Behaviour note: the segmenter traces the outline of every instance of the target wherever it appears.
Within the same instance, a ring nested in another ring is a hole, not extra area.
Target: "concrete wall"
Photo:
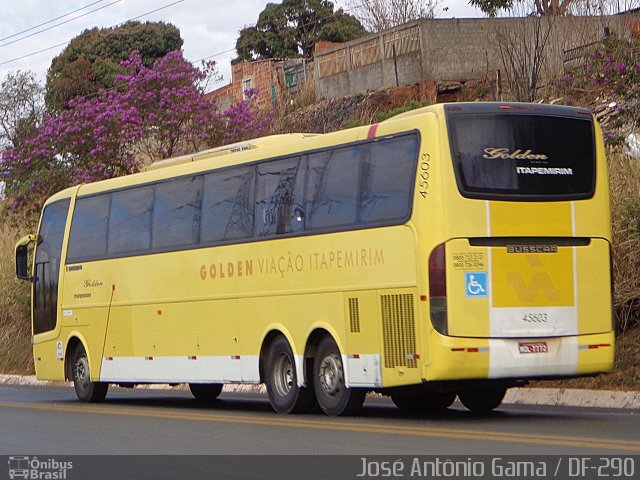
[[[447,81],[486,78],[505,68],[500,51],[506,52],[535,43],[536,34],[543,35],[550,32],[545,49],[545,63],[543,74],[548,76],[562,72],[563,51],[598,40],[603,39],[605,26],[613,34],[624,37],[630,34],[629,17],[617,15],[604,17],[556,17],[539,19],[535,18],[426,19],[414,22],[318,52],[315,57],[315,69],[316,95],[319,99],[359,93],[369,90],[396,85],[396,68],[398,85],[416,84],[423,80]]]

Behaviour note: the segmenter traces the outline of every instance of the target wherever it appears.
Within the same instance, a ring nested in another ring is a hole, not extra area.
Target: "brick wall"
[[[278,98],[283,89],[283,81],[281,73],[283,61],[279,60],[268,59],[248,62],[237,63],[232,65],[232,93],[234,102],[242,101],[244,92],[248,88],[257,90],[257,103],[262,109],[271,106],[273,98]]]
[[[231,106],[234,102],[232,92],[232,84],[228,84],[204,95],[205,98],[214,102],[219,110],[224,110]]]

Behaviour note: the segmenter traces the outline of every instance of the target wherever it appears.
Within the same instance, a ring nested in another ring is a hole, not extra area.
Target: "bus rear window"
[[[595,155],[593,125],[590,117],[511,113],[476,113],[468,114],[455,112],[447,115],[452,155],[458,186],[462,195],[470,198],[541,201],[546,200],[569,200],[589,198],[593,195],[595,183]]]

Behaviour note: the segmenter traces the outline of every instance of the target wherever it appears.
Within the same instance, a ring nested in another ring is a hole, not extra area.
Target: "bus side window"
[[[258,166],[258,174],[255,209],[256,229],[256,237],[266,237],[304,231],[303,197],[304,177],[303,156],[265,163]]]
[[[108,216],[110,197],[109,193],[100,195],[77,199],[74,210],[68,247],[67,263],[76,263],[81,261],[105,257],[106,252]]]
[[[385,139],[371,143],[369,147],[369,154],[361,169],[359,209],[360,213],[359,217],[360,223],[367,224],[403,219],[409,216],[412,197],[415,172],[417,167],[418,147],[418,135],[411,135],[397,138]]]
[[[249,239],[253,234],[255,175],[256,166],[231,168],[205,175],[201,219],[201,243],[206,245],[231,240]]]
[[[353,226],[357,220],[358,186],[361,146],[350,146],[309,155],[308,160],[308,169],[305,196],[305,201],[307,216],[306,225],[308,230],[319,230]]]
[[[185,247],[194,245],[199,242],[200,230],[200,215],[202,192],[202,175],[183,179],[174,179],[157,185],[155,189],[152,224],[152,246],[154,250],[175,247]]]
[[[116,254],[143,253],[149,251],[151,244],[151,216],[154,192],[154,186],[149,186],[116,192],[112,196],[109,216],[108,247],[108,254]]]

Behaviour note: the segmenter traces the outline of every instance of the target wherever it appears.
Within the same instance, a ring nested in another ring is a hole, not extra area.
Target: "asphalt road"
[[[545,407],[504,406],[487,416],[476,416],[456,404],[445,413],[430,417],[406,417],[386,398],[367,398],[361,417],[332,418],[321,415],[278,415],[272,411],[264,395],[243,393],[223,393],[217,401],[206,405],[198,404],[185,390],[111,389],[104,404],[86,404],[76,401],[73,389],[65,387],[0,386],[0,453],[7,455],[18,453],[31,454],[245,454],[259,455],[284,454],[314,455],[321,454],[378,454],[385,455],[408,454],[596,454],[640,454],[640,415],[631,411]]]
[[[186,390],[111,389],[104,404],[86,404],[77,402],[72,388],[56,386],[41,387],[5,385],[0,387],[0,455],[44,456],[87,455],[306,455],[308,466],[330,455],[352,455],[357,469],[362,456],[461,455],[565,455],[569,456],[640,455],[640,415],[634,411],[504,405],[490,415],[480,416],[472,414],[456,403],[446,412],[436,416],[410,417],[403,415],[386,397],[368,398],[361,416],[346,418],[330,418],[320,414],[302,415],[278,415],[272,411],[264,395],[243,393],[223,393],[217,401],[206,405],[198,404]],[[226,475],[212,478],[270,478],[266,476]],[[143,478],[128,471],[132,476],[117,474],[117,478]],[[636,473],[640,478],[640,462],[636,456]],[[230,466],[228,471],[237,471],[237,467]]]

